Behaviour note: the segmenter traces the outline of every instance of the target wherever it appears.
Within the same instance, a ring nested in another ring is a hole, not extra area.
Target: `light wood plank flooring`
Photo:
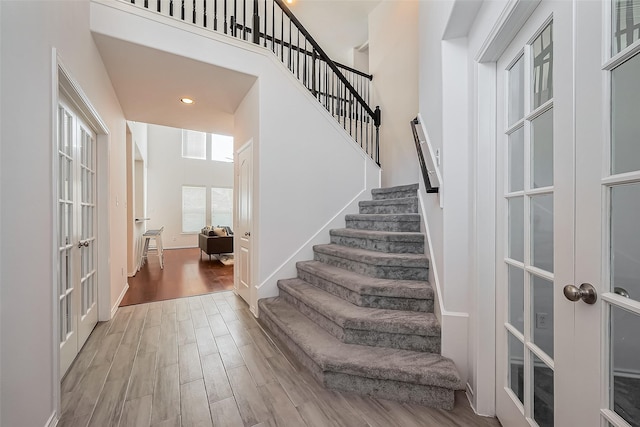
[[[414,426],[500,426],[496,420],[475,416],[462,392],[457,397],[456,408],[450,412],[325,390],[305,371],[293,365],[277,347],[252,316],[246,304],[230,291],[126,307],[121,307],[112,321],[98,324],[61,384],[62,412],[59,426],[292,426],[326,427],[330,426],[361,427]]]

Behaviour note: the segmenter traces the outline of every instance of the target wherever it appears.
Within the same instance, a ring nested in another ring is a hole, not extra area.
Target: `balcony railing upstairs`
[[[282,0],[122,0],[179,20],[250,42],[271,50],[276,56],[333,116],[372,159],[379,165],[379,127],[381,123],[381,112],[379,107],[370,108],[370,84],[372,76],[349,67],[332,61]]]

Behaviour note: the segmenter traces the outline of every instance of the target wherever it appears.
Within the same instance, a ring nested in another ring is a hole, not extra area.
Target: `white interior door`
[[[97,320],[96,205],[96,135],[75,113],[65,101],[61,99],[58,110],[58,243],[58,276],[60,364],[61,374],[65,373],[95,326]]]
[[[234,284],[236,292],[239,295],[250,305],[250,291],[252,279],[251,270],[251,260],[252,246],[251,242],[252,224],[252,204],[253,188],[252,181],[253,177],[252,162],[252,141],[250,141],[237,152],[237,162],[238,166],[237,173],[237,201],[238,205],[237,212],[237,218],[235,246],[235,254],[237,261],[234,273],[235,279]]]
[[[576,354],[582,355],[579,368],[587,372],[600,372],[599,379],[588,380],[589,375],[576,375],[576,389],[599,387],[599,401],[585,402],[581,410],[588,413],[593,425],[640,426],[640,86],[640,0],[614,0],[596,4],[578,2],[577,14],[584,24],[578,27],[578,69],[583,69],[576,82],[577,127],[576,166],[576,287],[585,282],[593,285],[598,296],[597,303],[590,305],[578,300],[575,304]],[[588,43],[594,45],[594,50],[587,50]]]
[[[498,177],[498,251],[497,370],[496,411],[503,425],[614,426],[640,426],[640,216],[640,87],[640,0],[619,0],[596,2],[575,0],[571,2],[542,1],[498,62]]]

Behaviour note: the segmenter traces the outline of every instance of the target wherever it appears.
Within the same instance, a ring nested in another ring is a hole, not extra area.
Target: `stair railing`
[[[431,149],[425,135],[421,138],[420,134],[423,133],[418,116],[410,122],[416,148],[419,165],[422,173],[423,179],[425,185],[426,193],[438,193],[441,184],[441,180],[438,174],[436,163],[432,157],[430,151]],[[428,145],[426,148],[428,152],[426,158],[422,144]]]
[[[370,84],[372,76],[331,60],[325,52],[282,0],[122,0],[174,18],[259,45],[271,50],[274,54],[333,116],[371,158],[379,165],[379,129],[381,122],[381,111],[377,105],[374,109],[370,105]]]

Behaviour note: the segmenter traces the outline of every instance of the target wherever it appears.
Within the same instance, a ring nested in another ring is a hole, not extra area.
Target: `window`
[[[206,187],[202,187],[182,186],[182,233],[192,233],[197,232],[205,226],[206,218]]]
[[[215,134],[211,134],[211,160],[218,161],[229,162],[233,162],[233,137],[229,136]]]
[[[232,227],[233,213],[233,189],[227,188],[211,188],[211,225],[219,225]]]
[[[189,130],[183,130],[182,135],[182,157],[185,158],[207,160],[206,147],[206,134],[207,133]]]

